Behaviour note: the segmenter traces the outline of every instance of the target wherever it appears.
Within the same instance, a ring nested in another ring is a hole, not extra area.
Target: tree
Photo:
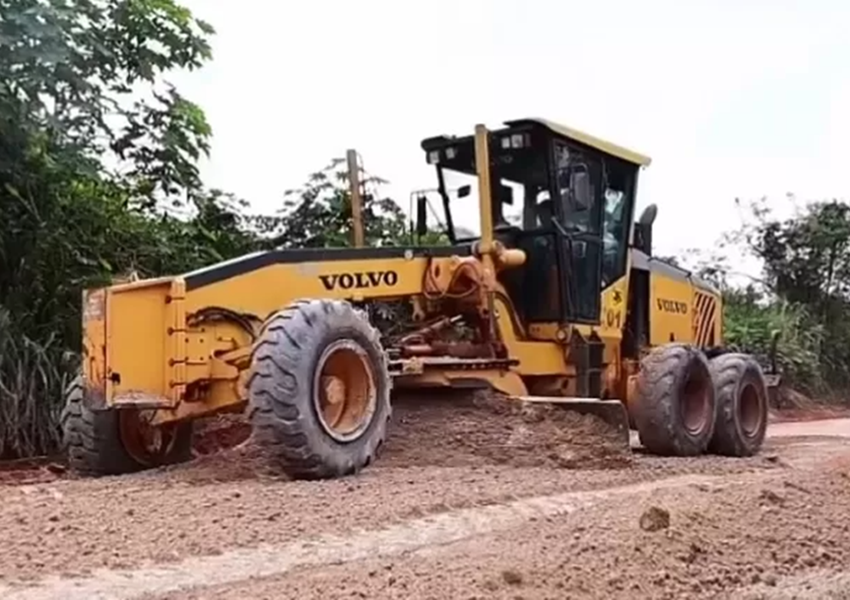
[[[850,385],[850,215],[850,207],[838,201],[812,202],[798,209],[792,217],[780,220],[767,208],[765,198],[746,205],[745,219],[741,227],[724,235],[720,246],[744,251],[759,259],[763,267],[761,276],[742,287],[729,284],[729,264],[722,261],[714,272],[714,281],[721,283],[726,305],[724,319],[727,339],[749,351],[767,352],[770,333],[780,331],[779,358],[793,383],[807,391],[821,395]]]
[[[76,368],[72,350],[80,347],[80,290],[101,283],[131,269],[151,275],[186,270],[246,249],[252,235],[238,230],[238,206],[224,194],[204,190],[198,177],[197,158],[206,152],[211,131],[200,108],[169,86],[162,76],[173,69],[196,69],[211,57],[208,38],[213,30],[173,0],[0,0],[0,220],[3,224],[0,245],[0,457],[51,451],[56,441],[55,418],[64,378]],[[194,219],[179,219],[166,211],[175,205],[194,211]]]
[[[335,159],[326,167],[310,176],[302,187],[285,192],[283,208],[278,216],[259,220],[261,231],[272,236],[274,245],[286,248],[342,247],[352,245],[353,225],[350,190],[348,183],[348,175],[342,159]],[[410,238],[404,213],[395,201],[389,198],[379,197],[380,187],[385,181],[375,176],[367,175],[360,180],[367,192],[362,198],[362,216],[366,246],[407,244]]]
[[[777,293],[794,302],[818,305],[831,297],[850,297],[849,279],[850,271],[850,206],[835,201],[812,203],[793,218],[782,221],[775,219],[766,211],[753,212],[759,217],[754,226],[749,229],[747,239],[751,251],[764,262],[766,275],[773,285]]]
[[[50,143],[51,157],[90,174],[101,173],[106,169],[98,157],[107,150],[128,161],[123,174],[135,184],[136,192],[148,200],[156,190],[169,197],[199,186],[196,158],[207,149],[210,130],[202,111],[161,79],[164,74],[175,69],[197,69],[212,56],[207,37],[214,32],[211,26],[192,17],[191,11],[171,0],[7,0],[0,5],[3,17],[0,21],[0,103],[16,134],[16,141],[28,145],[37,140]],[[130,103],[131,96],[141,94],[143,99]]]

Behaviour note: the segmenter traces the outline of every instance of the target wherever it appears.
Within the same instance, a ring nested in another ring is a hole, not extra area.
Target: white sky
[[[638,209],[653,201],[660,206],[655,238],[659,254],[690,247],[710,248],[722,231],[740,223],[733,198],[771,197],[774,205],[787,208],[786,192],[803,199],[850,198],[850,2],[839,0],[502,0],[311,0],[305,3],[262,0],[183,0],[197,15],[215,25],[214,61],[201,72],[170,78],[206,110],[214,130],[212,158],[202,169],[207,183],[239,194],[263,212],[279,208],[284,190],[295,186],[351,146],[360,150],[367,170],[391,181],[386,191],[406,210],[410,191],[435,184],[418,143],[433,134],[469,134],[477,121],[493,126],[514,118],[540,116],[567,124],[650,155],[654,162],[642,175]],[[476,219],[473,201],[459,209],[461,224]]]

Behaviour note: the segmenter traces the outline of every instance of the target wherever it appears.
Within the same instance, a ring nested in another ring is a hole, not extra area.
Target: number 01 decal
[[[620,329],[622,320],[622,315],[621,311],[610,309],[606,310],[605,323],[607,328],[613,328]]]

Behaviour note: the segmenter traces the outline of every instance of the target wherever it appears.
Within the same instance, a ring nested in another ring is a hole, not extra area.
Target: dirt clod
[[[775,505],[782,506],[785,502],[785,498],[776,492],[769,489],[765,489],[761,491],[759,498],[764,502]]]
[[[670,514],[667,510],[653,505],[642,513],[639,520],[639,524],[641,529],[648,532],[654,532],[669,528],[670,524]]]
[[[503,570],[501,575],[504,582],[509,585],[516,586],[523,584],[523,578],[522,574],[515,570],[511,569]]]

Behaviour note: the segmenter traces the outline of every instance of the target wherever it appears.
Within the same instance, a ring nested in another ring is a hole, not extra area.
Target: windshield
[[[491,148],[491,178],[493,217],[494,229],[513,227],[528,230],[540,227],[542,204],[548,197],[547,145],[544,141],[535,145],[532,135],[515,133],[494,138]],[[440,183],[440,193],[447,199],[456,240],[463,241],[480,237],[480,217],[478,207],[478,180],[475,170],[474,149],[472,140],[468,139],[443,149],[445,158],[441,155],[437,166]],[[446,223],[445,210],[441,205],[439,212],[441,223]],[[509,138],[510,144],[502,143]]]
[[[449,196],[455,235],[458,240],[474,239],[480,237],[480,217],[478,209],[478,176],[444,168],[443,173],[446,191]],[[499,206],[494,206],[494,228],[505,225],[523,228],[523,208],[525,204],[525,187],[522,183],[505,179],[500,179],[491,183],[494,196],[502,201]],[[469,187],[469,194],[464,198],[458,198],[458,190],[464,187]],[[446,222],[442,206],[439,211],[441,224]]]

